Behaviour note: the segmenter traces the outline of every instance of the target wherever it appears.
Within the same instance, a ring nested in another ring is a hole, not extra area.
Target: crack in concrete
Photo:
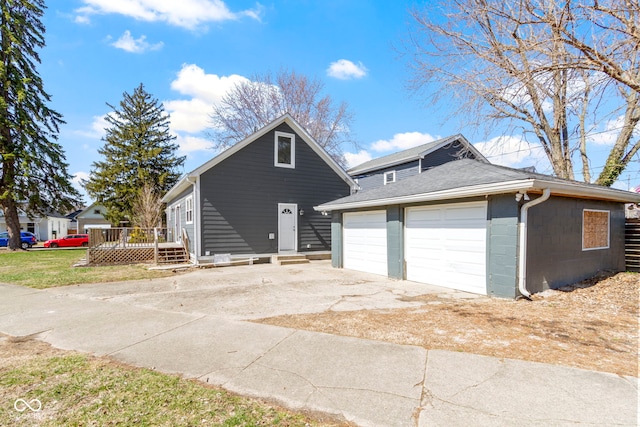
[[[480,387],[482,385],[498,376],[504,369],[506,367],[502,366],[498,366],[495,372],[488,376],[484,379],[469,386],[465,387],[454,394],[450,397],[454,397],[469,390]]]
[[[272,346],[264,351],[263,353],[258,355],[251,361],[243,367],[235,376],[228,381],[224,383],[223,387],[230,381],[231,381],[236,377],[244,372],[252,366],[257,363],[257,362],[279,346],[285,341],[298,332],[295,330],[293,330]],[[215,372],[216,371],[211,371],[208,373]]]
[[[179,324],[172,328],[163,331],[157,334],[152,335],[146,338],[126,346],[109,353],[106,353],[106,356],[111,356],[119,352],[135,346],[142,343],[146,342],[154,338],[159,337],[163,335],[190,324],[202,319],[207,316],[202,316],[195,319],[190,320],[184,323]]]
[[[526,416],[521,413],[511,415],[504,413],[498,414],[475,407],[461,404],[435,396],[433,393],[429,392],[430,395],[433,401],[437,401],[459,408],[470,410],[496,419],[505,420],[512,420],[514,425],[521,424],[524,417],[528,420],[543,423],[549,422],[554,424],[559,421],[582,426],[598,426],[603,425],[600,423],[588,422],[569,419],[555,418],[533,418],[529,416]],[[427,405],[434,410],[436,409],[432,402],[425,406],[422,406],[421,411],[428,411]],[[616,423],[614,424],[606,424],[612,426],[629,426],[626,424]]]

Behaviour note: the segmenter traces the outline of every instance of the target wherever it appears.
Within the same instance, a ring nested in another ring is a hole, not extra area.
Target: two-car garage
[[[404,275],[406,279],[486,295],[486,267],[487,201],[408,207],[404,209],[404,224],[401,242],[390,243],[402,245],[404,256]],[[388,274],[388,263],[387,256],[389,243],[387,233],[387,214],[385,210],[343,213],[343,267],[351,269],[384,275]]]

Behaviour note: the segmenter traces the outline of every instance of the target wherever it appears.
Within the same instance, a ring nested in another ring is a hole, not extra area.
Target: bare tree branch
[[[319,79],[311,79],[291,71],[282,70],[275,75],[270,74],[256,75],[249,80],[238,84],[222,98],[221,104],[213,106],[211,136],[217,149],[225,149],[240,141],[287,112],[305,128],[310,135],[341,165],[345,165],[342,147],[343,142],[352,142],[350,128],[353,116],[345,102],[336,105],[329,95],[322,96],[323,84]]]
[[[411,11],[414,23],[410,36],[410,45],[414,75],[412,86],[415,91],[426,92],[433,101],[454,100],[459,104],[458,114],[468,123],[470,119],[488,126],[499,123],[513,129],[520,125],[533,132],[548,158],[555,174],[560,177],[574,179],[574,153],[580,153],[584,181],[591,180],[589,156],[587,150],[591,135],[598,124],[620,117],[624,120],[612,151],[612,167],[605,167],[597,182],[611,185],[627,165],[634,146],[630,144],[637,122],[638,97],[630,96],[638,80],[638,0],[519,0],[508,2],[497,0],[444,0],[437,5],[430,4],[428,9]]]

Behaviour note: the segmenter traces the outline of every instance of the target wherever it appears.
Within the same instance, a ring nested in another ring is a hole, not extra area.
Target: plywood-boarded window
[[[589,210],[585,209],[583,212],[583,250],[605,249],[609,247],[609,238],[610,232],[609,219],[610,215],[609,211],[597,210]]]

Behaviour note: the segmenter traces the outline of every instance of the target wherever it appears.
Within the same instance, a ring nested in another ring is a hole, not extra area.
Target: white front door
[[[278,203],[278,251],[280,252],[297,251],[297,204],[290,204]]]

